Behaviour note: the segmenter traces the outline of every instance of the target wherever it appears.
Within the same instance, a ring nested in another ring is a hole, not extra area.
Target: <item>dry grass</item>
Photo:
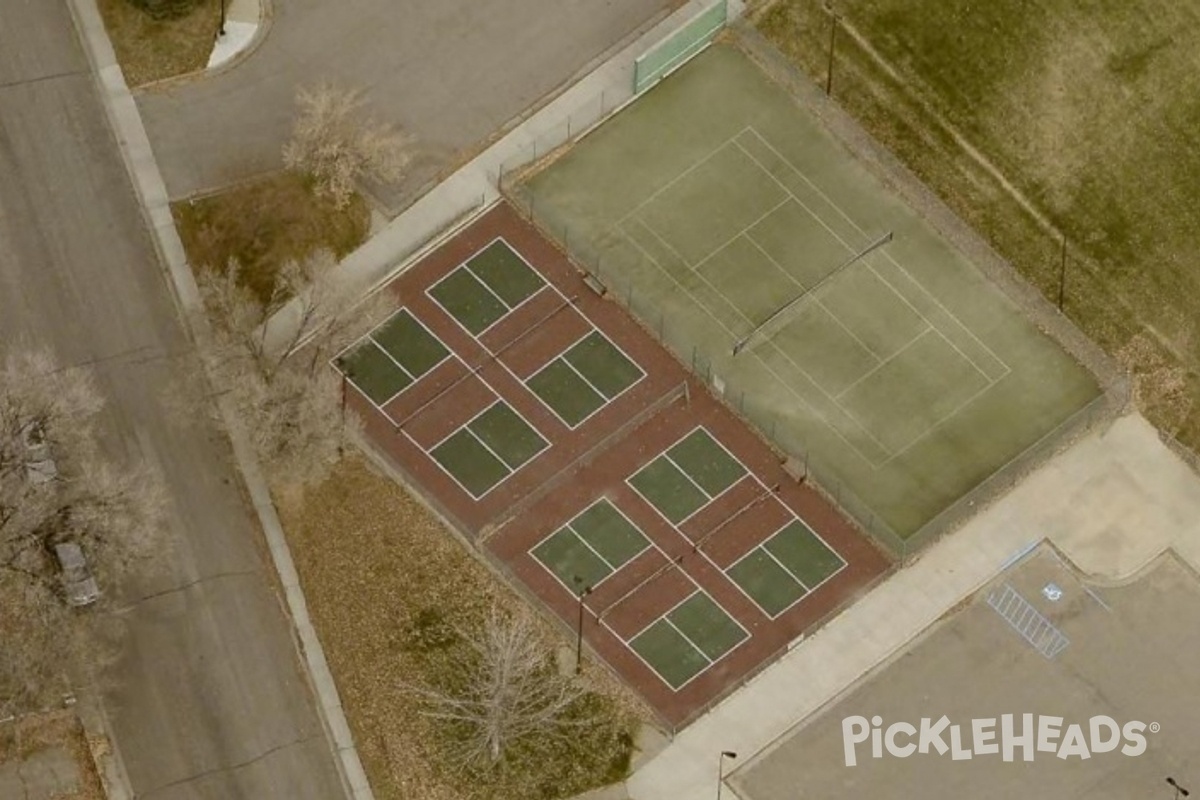
[[[126,0],[98,0],[98,6],[126,81],[130,88],[200,70],[206,65],[214,45],[220,21],[220,0],[204,0],[192,11],[178,18],[156,21]]]
[[[369,233],[370,212],[365,200],[357,193],[346,208],[340,209],[331,201],[313,193],[305,179],[292,172],[282,171],[201,199],[179,201],[172,204],[172,212],[192,268],[223,268],[231,258],[241,262],[247,286],[264,302],[270,296],[280,267],[289,260],[301,260],[319,249],[330,249],[339,260],[360,245]]]
[[[376,797],[382,800],[523,800],[571,796],[591,787],[623,778],[631,752],[630,739],[643,710],[597,666],[585,671],[594,691],[588,702],[601,721],[569,741],[535,741],[517,749],[501,769],[485,773],[456,772],[446,763],[450,732],[420,714],[419,700],[402,688],[402,683],[425,685],[437,682],[437,670],[450,661],[444,648],[458,646],[441,635],[447,630],[476,626],[493,604],[511,608],[522,601],[471,555],[445,527],[401,486],[375,472],[356,457],[341,462],[333,477],[300,499],[293,491],[278,491],[280,511],[316,628],[319,632]]]
[[[96,770],[89,743],[76,715],[70,710],[60,710],[27,716],[15,721],[0,723],[0,764],[22,759],[48,748],[59,747],[66,749],[71,755],[78,768],[80,780],[78,790],[68,794],[56,795],[54,800],[104,800],[105,795],[100,778]],[[105,750],[107,742],[94,742],[95,747],[99,750]]]
[[[1139,373],[1160,376],[1141,383],[1139,401],[1150,420],[1194,449],[1200,448],[1200,404],[1179,400],[1200,395],[1200,271],[1194,263],[1200,237],[1192,190],[1200,180],[1200,152],[1191,141],[1200,122],[1200,6],[1156,0],[1081,5],[1067,0],[1044,2],[947,0],[919,13],[903,0],[842,0],[835,5],[846,24],[838,39],[834,97],[1053,301],[1057,294],[1062,236],[1069,242],[1066,313],[1092,338]],[[756,10],[755,23],[792,61],[824,84],[830,22],[821,0],[778,0]],[[995,171],[989,170],[962,145],[968,142]]]

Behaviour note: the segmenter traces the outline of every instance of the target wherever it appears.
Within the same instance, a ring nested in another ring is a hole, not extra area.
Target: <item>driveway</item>
[[[0,342],[24,341],[50,346],[65,364],[92,363],[108,406],[103,422],[106,447],[119,458],[148,462],[161,470],[172,500],[168,534],[173,544],[167,572],[151,582],[108,588],[128,625],[128,644],[105,693],[105,705],[136,796],[145,800],[326,800],[342,795],[332,757],[314,709],[251,518],[241,498],[225,438],[205,422],[186,424],[164,410],[162,396],[189,347],[64,0],[4,0],[0,26]]]
[[[328,80],[365,89],[379,117],[412,131],[418,139],[419,157],[403,184],[379,195],[394,213],[414,197],[414,192],[448,166],[461,161],[616,46],[681,2],[672,0],[274,0],[273,20],[260,47],[231,70],[147,88],[136,95],[145,125],[171,198],[178,198],[281,166],[280,150],[290,131],[296,88]]]

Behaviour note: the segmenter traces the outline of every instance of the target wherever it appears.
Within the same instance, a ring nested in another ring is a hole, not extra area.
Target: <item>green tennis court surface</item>
[[[649,540],[606,499],[601,499],[532,549],[532,555],[572,591],[577,592],[586,587],[594,587],[651,546]]]
[[[449,350],[405,309],[401,309],[374,330],[352,349],[337,358],[336,363],[338,369],[377,405],[382,406],[449,356]]]
[[[480,497],[530,460],[548,446],[548,442],[505,402],[500,400],[430,450],[429,454],[475,498]]]
[[[745,630],[703,591],[697,591],[686,600],[631,639],[627,644],[673,688],[677,690],[748,637]]]
[[[518,305],[541,289],[545,282],[518,254],[501,239],[497,239],[457,268],[428,290],[430,295],[472,334],[479,335]]]
[[[745,467],[735,459],[703,428],[698,428],[629,478],[628,482],[665,517],[677,525],[706,505],[709,501],[734,484],[746,473]]]
[[[828,133],[822,125],[733,46],[718,43],[674,73],[515,190],[519,202],[535,210],[549,232],[570,230],[572,249],[602,262],[601,280],[674,350],[788,453],[807,458],[815,476],[841,485],[840,495],[861,517],[907,538],[1003,465],[1044,437],[1100,393],[1094,378],[1031,323],[979,270]],[[675,521],[713,493],[702,479],[657,462],[641,477],[639,489]],[[894,236],[864,256],[863,251],[890,232]],[[758,330],[736,357],[733,346]]]
[[[846,563],[817,537],[805,523],[797,519],[790,523],[764,542],[753,549],[726,570],[726,574],[769,616],[773,618],[789,608],[818,585],[840,570]]]
[[[645,373],[627,357],[600,331],[594,330],[527,380],[526,384],[537,395],[570,427],[577,426],[640,379]]]

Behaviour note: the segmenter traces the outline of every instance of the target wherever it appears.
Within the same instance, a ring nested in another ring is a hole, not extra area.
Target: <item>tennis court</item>
[[[575,250],[593,252],[592,271],[687,363],[789,453],[804,458],[861,502],[860,514],[880,520],[900,538],[907,538],[1013,458],[1051,432],[1100,394],[1096,379],[1022,315],[1010,299],[849,153],[808,113],[733,46],[716,44],[514,190],[552,234],[568,231]],[[672,519],[705,498],[703,482],[672,469],[668,458],[642,479]]]

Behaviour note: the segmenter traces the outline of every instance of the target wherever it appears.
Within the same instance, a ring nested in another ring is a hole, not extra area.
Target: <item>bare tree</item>
[[[523,611],[509,616],[493,607],[480,631],[474,634],[458,632],[468,646],[456,666],[458,671],[451,688],[403,687],[426,702],[426,716],[450,723],[462,731],[458,758],[468,766],[493,766],[501,761],[507,749],[520,740],[533,735],[561,735],[574,727],[587,724],[586,720],[568,719],[567,712],[586,691],[573,677],[559,672],[553,656],[530,615]]]
[[[412,156],[412,137],[399,129],[375,120],[365,113],[365,99],[361,90],[341,88],[327,82],[311,89],[300,88],[296,99],[299,109],[291,138],[282,151],[287,168],[312,176],[317,193],[330,197],[337,208],[344,208],[353,196],[356,181],[365,178],[387,183],[399,179]]]
[[[200,347],[218,391],[231,394],[245,418],[258,455],[279,475],[298,485],[320,481],[340,456],[347,437],[358,429],[358,419],[344,413],[339,376],[328,364],[339,349],[381,319],[393,307],[387,296],[379,292],[362,301],[335,282],[333,254],[322,250],[304,261],[286,264],[279,277],[274,295],[265,306],[241,284],[241,266],[231,261],[223,272],[205,270],[197,280],[212,322],[212,337]],[[290,302],[294,315],[283,342],[267,342],[267,320]]]
[[[71,612],[55,553],[56,545],[73,544],[80,548],[101,587],[111,587],[135,567],[153,564],[164,545],[160,524],[163,496],[158,479],[146,469],[111,463],[99,449],[95,423],[104,404],[88,374],[81,369],[61,367],[47,351],[23,347],[0,353],[0,631],[0,714],[21,709],[62,685],[63,671],[77,665],[92,625]],[[89,657],[101,650],[87,645]]]
[[[59,576],[50,555],[54,546],[69,541],[80,545],[96,568],[114,581],[135,564],[155,553],[157,521],[163,506],[160,484],[147,469],[112,464],[100,453],[94,424],[103,404],[88,374],[80,369],[61,368],[47,351],[22,349],[0,355],[0,573],[45,586],[56,585]]]

